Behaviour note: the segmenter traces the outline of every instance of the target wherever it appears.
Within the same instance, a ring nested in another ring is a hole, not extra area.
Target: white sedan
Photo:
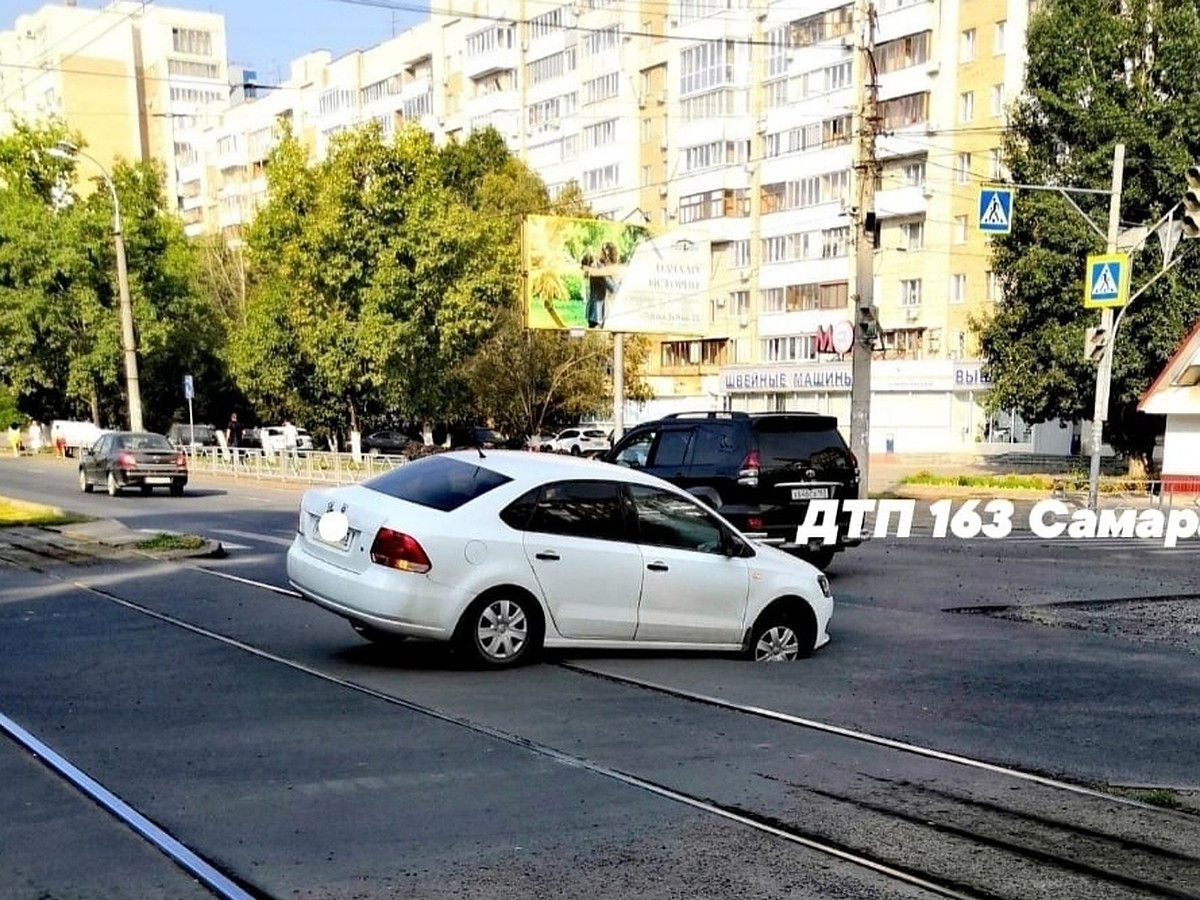
[[[597,429],[568,428],[561,431],[543,445],[543,449],[552,452],[568,453],[572,455],[597,455],[606,452],[612,447],[607,435],[603,430]]]
[[[360,484],[309,490],[302,499],[297,533],[287,555],[288,580],[307,599],[348,620],[360,635],[383,644],[404,637],[447,641],[485,667],[508,667],[534,658],[541,648],[625,648],[740,651],[750,658],[765,661],[794,660],[826,644],[833,601],[825,574],[794,556],[752,542],[704,504],[666,482],[638,471],[591,460],[501,450],[447,452],[420,459]]]

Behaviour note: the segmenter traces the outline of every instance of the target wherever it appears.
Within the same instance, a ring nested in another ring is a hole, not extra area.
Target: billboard
[[[653,237],[646,226],[605,220],[530,215],[524,222],[523,246],[526,277],[526,324],[531,329],[579,330],[592,329],[628,333],[704,334],[708,324],[708,293],[712,268],[709,238],[677,230]]]

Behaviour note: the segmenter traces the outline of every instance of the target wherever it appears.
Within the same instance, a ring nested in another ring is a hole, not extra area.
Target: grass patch
[[[60,509],[13,499],[0,497],[0,527],[30,527],[53,526],[86,521],[87,517],[65,512]]]
[[[1154,806],[1169,809],[1177,809],[1181,807],[1181,802],[1172,790],[1156,788],[1135,793],[1134,798],[1141,802]]]
[[[983,474],[935,474],[924,470],[904,477],[900,483],[904,485],[913,485],[991,489],[1048,491],[1057,490],[1086,491],[1089,487],[1089,475],[1076,473],[1057,475],[1018,474],[989,475]],[[1098,486],[1098,492],[1103,494],[1124,493],[1146,493],[1148,486],[1147,481],[1115,476],[1101,477]]]
[[[152,551],[197,550],[205,546],[205,540],[197,535],[160,533],[137,544],[138,550]]]
[[[901,484],[981,488],[1049,490],[1055,486],[1055,479],[1048,476],[1008,474],[1004,475],[940,475],[922,471],[902,478]]]

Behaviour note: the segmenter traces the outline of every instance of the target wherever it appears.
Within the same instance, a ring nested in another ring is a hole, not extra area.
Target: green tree
[[[1012,126],[1006,138],[1005,155],[1014,183],[1104,188],[1109,184],[1114,144],[1127,145],[1121,215],[1123,223],[1152,223],[1182,196],[1184,168],[1200,154],[1200,80],[1195,79],[1195,60],[1200,58],[1200,8],[1196,3],[1164,4],[1142,0],[1116,6],[1103,0],[1047,0],[1030,19],[1025,91],[1012,108]],[[1048,192],[1019,192],[1012,233],[995,241],[993,266],[1004,293],[993,314],[974,322],[994,385],[988,400],[994,408],[1014,408],[1028,421],[1091,419],[1096,367],[1083,359],[1084,330],[1098,321],[1096,312],[1082,307],[1085,256],[1104,251],[1104,244],[1060,194]],[[1162,421],[1136,413],[1138,399],[1200,312],[1200,271],[1190,245],[1179,249],[1189,257],[1140,297],[1125,315],[1116,345],[1106,438],[1119,450],[1146,458]],[[1134,290],[1160,269],[1162,254],[1154,240],[1133,258]],[[1075,197],[1101,229],[1107,220],[1107,197]]]
[[[367,126],[338,136],[325,160],[309,165],[298,142],[288,136],[276,150],[268,170],[269,200],[252,225],[248,238],[252,268],[244,331],[234,338],[229,359],[245,391],[262,409],[283,409],[313,425],[337,432],[383,416],[420,420],[447,420],[464,400],[455,386],[454,370],[492,329],[496,309],[506,306],[512,263],[503,254],[503,229],[471,209],[462,185],[451,183],[430,135],[412,126],[386,141],[377,127]]]

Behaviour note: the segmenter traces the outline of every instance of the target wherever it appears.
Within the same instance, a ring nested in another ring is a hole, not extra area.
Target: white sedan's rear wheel
[[[79,483],[81,491],[85,493],[91,493],[93,490],[93,486],[88,479],[85,471],[81,468],[79,472]]]
[[[457,636],[459,647],[478,663],[490,668],[504,668],[518,665],[537,655],[542,639],[542,626],[534,601],[518,594],[496,593],[482,598],[469,608],[460,625]]]

